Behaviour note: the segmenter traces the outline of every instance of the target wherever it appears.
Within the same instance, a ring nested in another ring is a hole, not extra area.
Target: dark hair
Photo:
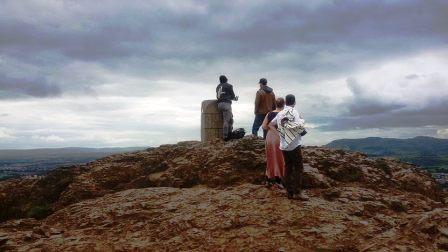
[[[267,85],[267,79],[265,78],[261,78],[259,82],[259,84],[266,85]]]
[[[278,97],[280,98],[277,98],[275,102],[276,108],[283,108],[285,104],[285,102],[284,98]]]
[[[291,94],[288,94],[285,99],[286,100],[286,104],[287,106],[291,106],[295,104],[295,96]]]
[[[228,80],[226,76],[224,75],[222,75],[219,77],[220,83],[227,83]]]

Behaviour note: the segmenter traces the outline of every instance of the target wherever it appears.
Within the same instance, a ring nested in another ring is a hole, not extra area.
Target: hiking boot
[[[288,192],[287,194],[287,198],[290,199],[294,199],[294,194]]]
[[[273,184],[275,185],[275,187],[281,190],[284,190],[285,189],[283,185],[278,183]]]
[[[302,192],[297,194],[292,194],[288,193],[287,196],[288,194],[288,199],[294,200],[307,201],[309,200],[309,197],[307,195]]]
[[[274,184],[270,181],[266,181],[265,185],[267,188],[271,188]]]

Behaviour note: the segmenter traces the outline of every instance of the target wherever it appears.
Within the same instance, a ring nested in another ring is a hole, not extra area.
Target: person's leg
[[[262,124],[264,120],[265,116],[265,115],[260,114],[256,114],[255,117],[252,129],[252,134],[256,136],[258,136],[258,131]]]
[[[257,135],[257,134],[259,127],[257,127],[258,122],[257,124],[258,117],[257,116],[259,115],[255,115],[255,116],[252,128],[252,135],[258,136]]]
[[[223,119],[223,138],[226,139],[228,138],[229,134],[229,130],[231,126],[232,115],[231,108],[230,104],[223,102],[222,102],[218,104],[218,109],[221,113],[222,111]],[[230,110],[229,112],[229,108],[230,106]]]
[[[291,163],[292,163],[291,167],[292,165],[291,185],[291,191],[294,193],[292,194],[296,194],[300,193],[299,182],[300,179],[299,174],[299,168],[300,164],[299,159],[299,148],[298,150],[297,148],[292,151],[291,152],[290,158],[292,159]]]
[[[233,113],[232,108],[230,103],[229,105],[228,116],[230,117],[228,129],[228,136],[232,136],[231,135],[233,131],[233,123],[234,125]]]
[[[263,129],[263,139],[266,139],[267,133],[268,131]],[[263,120],[264,120],[264,119],[263,118]]]
[[[302,153],[301,146],[300,146],[294,150],[294,156],[295,154],[294,161],[293,177],[294,183],[293,181],[295,193],[294,194],[294,198],[297,199],[305,201],[309,200],[308,196],[302,192],[303,186],[302,182],[303,180],[303,158]]]
[[[297,151],[298,159],[297,175],[298,175],[298,186],[299,194],[303,189],[303,175],[304,171],[303,160],[303,154],[301,146],[299,146]]]
[[[282,152],[284,159],[285,165],[285,169],[284,184],[287,191],[288,197],[292,197],[294,193],[293,191],[292,184],[292,173],[293,165],[291,157],[291,152],[289,151],[282,151]]]

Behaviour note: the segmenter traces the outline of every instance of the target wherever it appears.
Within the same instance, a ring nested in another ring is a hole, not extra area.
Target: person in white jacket
[[[277,125],[280,136],[280,148],[282,151],[285,163],[285,173],[284,182],[287,192],[288,198],[293,199],[308,200],[309,198],[302,192],[303,166],[303,157],[301,148],[302,142],[302,133],[304,130],[305,121],[294,107],[296,103],[294,95],[290,94],[286,96],[285,101],[286,105],[283,111],[279,112],[277,116],[271,122],[272,125]]]

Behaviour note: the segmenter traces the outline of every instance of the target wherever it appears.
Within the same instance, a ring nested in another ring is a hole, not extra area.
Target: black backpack
[[[246,133],[244,128],[239,128],[235,130],[231,133],[230,139],[231,138],[232,139],[240,139],[244,137]]]

